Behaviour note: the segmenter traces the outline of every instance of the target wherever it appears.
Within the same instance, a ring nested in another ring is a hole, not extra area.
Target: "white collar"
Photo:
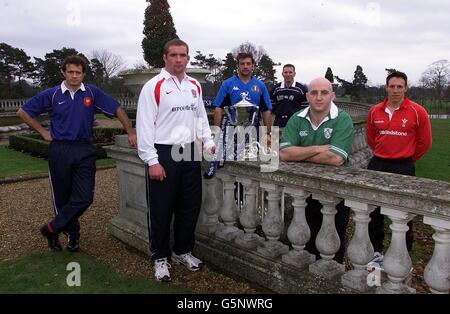
[[[333,101],[331,103],[329,115],[331,119],[333,119],[337,118],[338,114],[338,108]],[[302,118],[306,118],[309,117],[309,107],[310,109],[309,105],[308,107],[301,111],[299,111],[301,112],[297,115]]]
[[[178,78],[175,76],[171,74],[164,68],[162,68],[160,73],[163,77],[167,79],[169,78],[173,78],[175,81],[175,78],[178,82]],[[185,73],[184,72],[184,77],[182,81],[183,81],[189,78],[187,74]]]
[[[72,94],[72,91],[68,88],[66,86],[64,82],[64,80],[61,84],[61,88],[63,95],[68,89]],[[75,91],[73,91],[74,94],[77,90],[82,89],[80,90],[84,91],[86,90],[84,85],[85,84],[81,83],[80,87]]]
[[[282,82],[280,87],[283,88],[289,88],[287,87],[286,87],[284,79],[283,82]],[[296,86],[296,83],[298,83],[294,80],[291,86],[292,87]]]

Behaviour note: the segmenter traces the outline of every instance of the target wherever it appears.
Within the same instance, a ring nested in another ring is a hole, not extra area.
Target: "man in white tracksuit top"
[[[183,264],[191,271],[201,270],[202,262],[191,254],[194,244],[194,232],[201,205],[202,189],[200,160],[195,143],[196,138],[202,139],[204,149],[213,155],[215,148],[202,98],[202,90],[198,81],[186,75],[185,71],[189,58],[189,46],[177,38],[166,43],[163,56],[165,67],[160,74],[147,82],[140,93],[138,104],[136,125],[139,157],[147,164],[148,170],[147,180],[149,215],[149,231],[151,258],[154,262],[155,278],[159,281],[170,281],[170,260]],[[174,245],[172,254],[169,243],[170,235],[170,225],[174,214]]]

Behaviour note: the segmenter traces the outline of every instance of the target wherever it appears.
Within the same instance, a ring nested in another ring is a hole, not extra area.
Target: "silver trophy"
[[[240,94],[243,99],[232,106],[233,115],[232,113],[232,120],[235,127],[234,132],[236,136],[236,154],[235,156],[237,160],[251,160],[257,158],[257,153],[253,148],[255,142],[256,144],[258,140],[257,133],[257,129],[259,125],[259,107],[255,104],[251,103],[247,92],[243,92]]]

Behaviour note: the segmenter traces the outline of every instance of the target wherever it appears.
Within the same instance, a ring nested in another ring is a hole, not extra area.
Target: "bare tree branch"
[[[107,49],[103,49],[101,50],[93,50],[91,54],[91,58],[94,58],[99,60],[99,61],[103,66],[105,70],[105,74],[107,80],[116,74],[125,67],[125,63],[121,56],[113,54],[113,53],[106,50]]]

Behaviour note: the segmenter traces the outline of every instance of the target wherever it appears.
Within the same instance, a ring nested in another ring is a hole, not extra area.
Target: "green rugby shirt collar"
[[[317,127],[314,126],[311,121],[309,117],[309,108],[311,107],[308,107],[301,111],[297,116],[301,118],[307,119],[310,123],[312,128],[315,130],[317,130],[322,124],[331,119],[336,119],[338,116],[338,108],[335,104],[334,102],[331,102],[330,110],[329,114],[325,117]]]

